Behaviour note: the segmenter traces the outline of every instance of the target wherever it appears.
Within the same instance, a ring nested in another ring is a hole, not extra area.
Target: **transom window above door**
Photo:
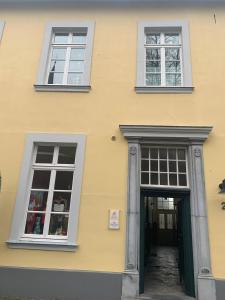
[[[164,147],[142,146],[141,149],[141,185],[144,186],[182,187],[188,187],[187,164],[187,154],[185,148]]]
[[[183,85],[182,58],[181,32],[147,32],[145,35],[145,80],[146,86],[169,86],[174,87]]]

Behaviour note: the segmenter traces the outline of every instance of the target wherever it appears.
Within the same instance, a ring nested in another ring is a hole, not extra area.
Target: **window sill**
[[[60,251],[65,251],[70,252],[75,251],[78,246],[79,245],[69,243],[61,242],[55,243],[57,242],[41,241],[29,241],[13,240],[9,240],[6,242],[9,248],[18,249],[30,249],[41,250]]]
[[[91,90],[91,86],[87,85],[56,85],[38,84],[34,84],[34,87],[36,91],[40,91],[55,92],[88,92]]]
[[[136,86],[135,89],[136,93],[140,93],[145,94],[143,93],[150,94],[170,94],[168,93],[175,94],[188,94],[193,92],[194,88],[195,87],[158,87],[140,86]]]

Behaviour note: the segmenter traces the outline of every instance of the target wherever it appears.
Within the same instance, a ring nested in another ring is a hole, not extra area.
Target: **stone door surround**
[[[194,272],[195,276],[196,300],[216,300],[215,281],[212,274],[211,269],[210,249],[209,244],[207,211],[204,177],[203,158],[203,144],[212,130],[212,126],[180,126],[134,125],[120,125],[120,129],[123,135],[128,140],[128,181],[127,204],[126,241],[126,247],[125,268],[122,281],[122,300],[135,299],[139,296],[139,242],[140,220],[140,147],[144,144],[161,146],[169,146],[174,145],[187,147],[188,156],[190,187],[191,215],[193,247]]]

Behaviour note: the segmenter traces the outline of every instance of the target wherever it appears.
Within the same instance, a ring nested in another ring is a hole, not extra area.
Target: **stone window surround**
[[[92,51],[94,34],[95,22],[91,21],[79,21],[75,22],[63,21],[58,22],[52,22],[48,23],[46,27],[42,49],[41,54],[37,79],[36,83],[34,85],[35,91],[50,91],[57,92],[55,91],[64,92],[89,92],[91,88],[90,84],[91,72]],[[79,28],[87,28],[87,40],[85,56],[84,81],[82,85],[60,85],[46,84],[46,68],[48,64],[49,54],[51,43],[52,34],[58,30],[63,31],[61,30],[70,31],[75,31]]]
[[[196,299],[201,300],[216,300],[215,280],[212,274],[211,267],[210,250],[208,232],[208,221],[204,179],[203,156],[203,144],[213,127],[208,126],[168,126],[134,125],[120,125],[120,129],[123,135],[128,141],[128,179],[127,214],[125,268],[123,275],[122,286],[122,300],[135,299],[139,294],[139,236],[140,224],[139,220],[140,214],[139,206],[140,196],[140,147],[143,143],[158,145],[181,145],[187,147],[188,153],[190,184],[190,193],[192,224],[193,254],[196,295]]]
[[[137,51],[137,76],[136,85],[135,89],[137,93],[183,93],[193,93],[192,79],[191,58],[190,52],[189,37],[189,27],[187,21],[181,20],[183,21],[142,21],[138,23],[138,28]],[[156,29],[160,31],[171,29],[172,30],[178,30],[181,32],[182,40],[182,46],[183,68],[183,86],[179,87],[156,87],[146,86],[144,78],[145,78],[145,58],[144,48],[145,38],[145,31],[152,29]]]
[[[0,20],[0,42],[2,38],[2,37],[5,24],[5,22]]]
[[[77,236],[79,212],[81,190],[83,170],[86,135],[82,134],[55,134],[41,133],[39,134],[29,134],[27,135],[25,148],[19,183],[17,193],[15,207],[13,216],[10,236],[7,242],[8,246],[12,248],[36,249],[45,250],[74,251],[78,245],[77,244]],[[23,220],[24,216],[26,201],[26,196],[28,187],[27,184],[30,177],[30,171],[35,143],[47,143],[58,144],[65,143],[76,144],[75,171],[74,176],[75,180],[75,184],[73,184],[71,197],[70,210],[71,212],[68,227],[68,239],[64,240],[47,239],[43,239],[40,241],[37,239],[21,239],[23,229],[21,220]]]

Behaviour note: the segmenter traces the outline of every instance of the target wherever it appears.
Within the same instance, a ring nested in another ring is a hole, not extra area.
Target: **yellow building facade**
[[[0,296],[15,296],[53,299],[94,299],[103,300],[138,299],[143,279],[141,273],[142,241],[141,224],[143,216],[140,206],[143,197],[152,198],[189,198],[190,203],[191,257],[189,262],[193,265],[194,299],[205,300],[224,300],[225,282],[225,241],[223,230],[225,224],[224,211],[221,203],[225,199],[217,187],[224,177],[223,171],[225,142],[224,105],[225,87],[224,83],[225,23],[225,8],[223,4],[212,1],[194,3],[187,1],[181,4],[138,1],[66,2],[52,1],[45,3],[41,1],[23,2],[0,1],[0,83],[1,87],[0,132],[1,137],[0,156],[1,187],[0,198]],[[167,170],[161,171],[161,157],[157,158],[161,172],[143,168],[141,161],[146,160],[151,166],[151,149],[166,149]],[[170,155],[174,149],[177,155],[176,164],[186,161],[185,169],[174,171],[178,181],[172,183],[172,176],[169,171]],[[186,156],[184,160],[178,158],[183,148]],[[160,173],[168,174],[164,184]],[[160,177],[154,184],[153,173]],[[148,158],[144,158],[144,148],[148,150]]]

